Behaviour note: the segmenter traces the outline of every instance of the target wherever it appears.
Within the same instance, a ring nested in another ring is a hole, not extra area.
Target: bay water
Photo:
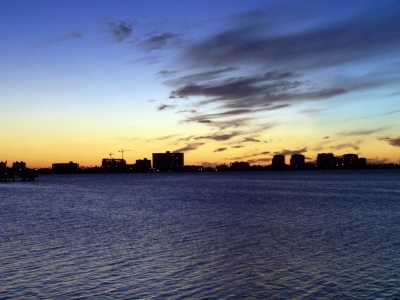
[[[329,171],[186,173],[59,175],[41,175],[38,182],[0,183],[0,299],[296,299],[400,299],[400,170],[351,170],[345,171]]]

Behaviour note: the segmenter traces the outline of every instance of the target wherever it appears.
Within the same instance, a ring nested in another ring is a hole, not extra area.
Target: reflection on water
[[[260,299],[327,298],[400,298],[400,258],[398,251],[400,244],[400,172],[388,170],[369,171],[225,173],[189,174],[114,174],[41,176],[40,182],[0,184],[0,298],[86,298],[90,297],[111,298],[216,298],[221,299],[256,298]]]

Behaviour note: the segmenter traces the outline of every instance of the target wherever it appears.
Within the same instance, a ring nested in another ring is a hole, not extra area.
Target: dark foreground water
[[[37,299],[206,299],[355,299],[400,298],[400,170],[372,170],[368,171],[227,173],[159,174],[57,175],[41,176],[39,182],[0,184],[0,298]]]

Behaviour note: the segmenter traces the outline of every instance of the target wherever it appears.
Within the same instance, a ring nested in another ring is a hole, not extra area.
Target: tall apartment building
[[[334,167],[335,163],[335,158],[333,154],[334,153],[319,153],[317,156],[317,167],[320,168],[325,169]]]
[[[290,162],[290,166],[293,168],[300,168],[304,167],[305,163],[305,156],[301,154],[293,154],[291,157]]]
[[[152,154],[153,158],[153,168],[157,171],[166,172],[177,171],[181,171],[184,165],[184,154],[182,153],[172,153],[169,151],[165,152],[167,153],[154,153]]]
[[[284,166],[285,164],[285,156],[283,155],[277,154],[273,156],[272,162],[272,166]]]

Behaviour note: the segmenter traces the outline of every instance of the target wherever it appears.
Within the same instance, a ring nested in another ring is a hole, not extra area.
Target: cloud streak
[[[180,148],[177,149],[172,152],[187,152],[195,150],[199,147],[205,144],[203,143],[190,143],[192,144],[187,144],[187,146]]]
[[[51,39],[40,42],[38,45],[40,47],[50,46],[51,45],[56,44],[67,41],[72,41],[81,39],[83,37],[83,33],[79,31],[70,31],[61,36]]]
[[[122,42],[131,36],[132,32],[133,25],[134,23],[126,21],[113,22],[111,21],[106,21],[106,25],[108,26],[111,31],[113,38],[117,43],[121,43]]]
[[[175,106],[173,105],[161,104],[155,108],[157,109],[155,110],[159,111],[163,111],[168,110],[175,109]]]
[[[140,45],[144,50],[149,52],[151,51],[158,50],[162,49],[166,47],[170,44],[178,41],[179,34],[175,34],[170,32],[166,32],[166,33],[159,34],[157,35],[153,35],[149,37],[144,41],[140,43]],[[166,73],[162,74],[166,76]]]
[[[211,66],[228,65],[234,63],[248,63],[261,64],[265,66],[271,65],[292,66],[304,68],[315,68],[326,67],[369,58],[379,55],[394,54],[397,48],[400,37],[400,19],[398,15],[398,11],[389,5],[382,5],[370,10],[366,9],[340,23],[332,21],[321,26],[299,28],[293,35],[293,29],[289,31],[281,30],[280,34],[267,29],[278,25],[286,20],[275,20],[275,24],[269,24],[263,19],[257,19],[254,23],[249,25],[241,24],[235,28],[229,29],[192,44],[186,51],[185,56],[188,60]],[[290,2],[291,6],[301,6],[300,2]],[[264,32],[259,28],[265,28]],[[272,15],[270,20],[274,20]]]

